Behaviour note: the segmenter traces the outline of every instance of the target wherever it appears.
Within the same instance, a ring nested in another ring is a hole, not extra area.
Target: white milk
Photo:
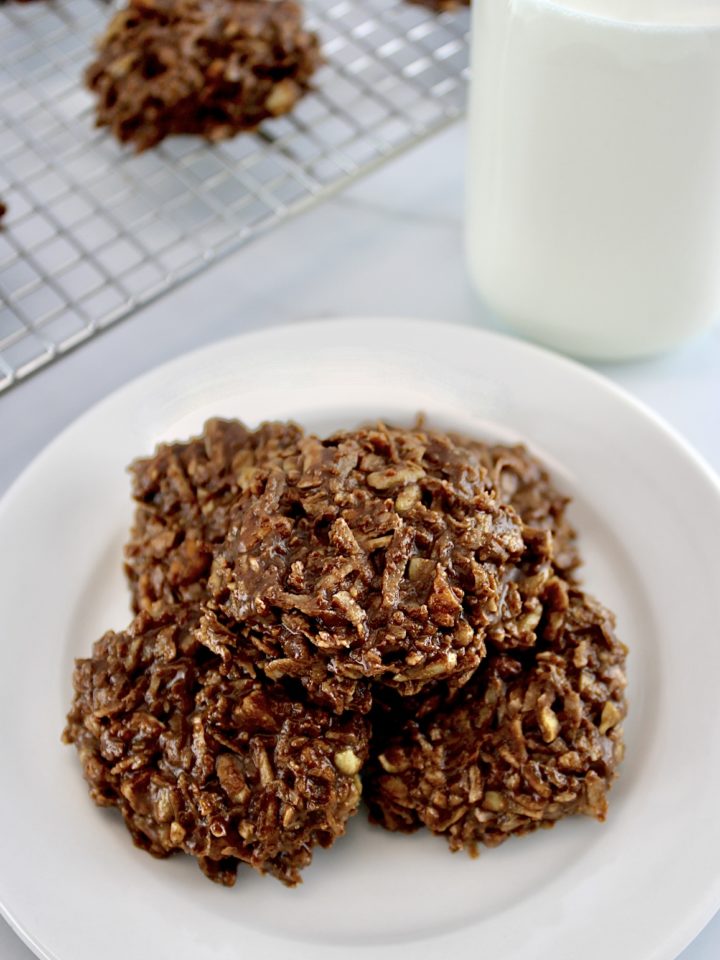
[[[562,350],[588,358],[627,358],[665,350],[712,323],[720,314],[720,0],[473,0],[473,79],[470,108],[470,161],[468,169],[467,256],[472,279],[484,300],[519,331]]]

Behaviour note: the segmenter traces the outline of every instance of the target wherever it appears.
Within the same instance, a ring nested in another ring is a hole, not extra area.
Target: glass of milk
[[[466,250],[472,281],[486,304],[522,334],[579,357],[602,359],[633,358],[668,350],[711,324],[720,314],[720,0],[473,0],[473,75],[469,114],[470,148]]]

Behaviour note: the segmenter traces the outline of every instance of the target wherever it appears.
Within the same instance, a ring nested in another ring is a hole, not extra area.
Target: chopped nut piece
[[[289,112],[300,97],[303,92],[302,88],[291,79],[287,78],[282,80],[271,89],[270,93],[265,102],[265,106],[271,115],[276,116]]]
[[[409,560],[408,567],[408,575],[410,580],[414,581],[430,575],[434,572],[436,565],[434,561],[417,557],[414,557]]]
[[[452,650],[447,653],[443,659],[432,663],[425,663],[421,666],[412,666],[406,669],[404,673],[400,673],[396,674],[396,680],[404,681],[410,678],[415,680],[419,679],[428,680],[432,678],[443,677],[452,672],[457,663],[457,654]]]
[[[518,622],[518,632],[531,632],[535,630],[541,620],[542,612],[542,607],[538,604],[535,608],[526,613]]]
[[[554,741],[560,732],[560,723],[557,716],[550,707],[545,706],[540,710],[539,722],[545,742],[550,743]]]
[[[408,762],[406,757],[399,751],[392,751],[378,755],[378,760],[383,769],[389,773],[397,773],[402,772],[408,769]]]
[[[238,831],[241,837],[247,842],[251,842],[255,839],[256,835],[255,825],[253,823],[246,821],[242,821],[238,827]]]
[[[119,79],[129,73],[136,59],[136,55],[132,52],[119,57],[110,63],[107,68],[108,74],[114,79]]]
[[[334,754],[334,760],[335,765],[339,771],[347,776],[353,776],[361,771],[362,765],[362,760],[354,753],[352,749],[348,748]]]
[[[608,731],[619,723],[623,719],[623,714],[616,704],[611,701],[607,701],[603,706],[599,731],[601,735],[605,735]]]
[[[460,646],[467,646],[472,641],[474,634],[471,626],[465,621],[462,621],[457,624],[455,631],[455,638]]]
[[[558,765],[562,770],[569,771],[578,771],[582,769],[582,761],[579,752],[575,750],[571,751],[568,751],[561,755],[558,760]]]
[[[186,834],[185,830],[179,822],[175,821],[170,824],[169,836],[171,844],[175,846],[180,846],[185,838]]]
[[[266,786],[272,783],[275,779],[275,774],[266,751],[261,748],[257,750],[257,763],[260,776],[260,781],[262,786]]]
[[[420,501],[420,489],[418,485],[414,483],[410,483],[396,496],[395,507],[399,515],[403,516],[411,511]]]
[[[468,768],[468,778],[469,786],[467,798],[472,805],[481,799],[483,793],[482,786],[482,780],[480,772],[477,766],[473,765]]]
[[[174,814],[171,789],[168,787],[162,787],[156,792],[154,810],[155,816],[159,823],[172,821]]]
[[[250,793],[244,773],[242,761],[240,757],[234,754],[225,753],[218,756],[215,766],[219,782],[229,799],[235,803],[243,804],[248,800]]]
[[[390,467],[383,471],[379,471],[373,472],[367,475],[367,483],[376,490],[387,490],[400,485],[405,485],[413,483],[425,475],[425,472],[422,467],[415,465],[410,465],[400,468]]]

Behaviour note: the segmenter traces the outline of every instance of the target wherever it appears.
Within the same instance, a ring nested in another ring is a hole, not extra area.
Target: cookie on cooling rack
[[[97,126],[108,126],[121,142],[130,142],[140,151],[153,146],[170,134],[198,134],[214,142],[255,127],[264,119],[289,112],[308,88],[311,76],[321,61],[318,36],[304,29],[301,6],[293,0],[132,0],[116,14],[98,44],[99,55],[86,71],[87,86],[98,95]]]
[[[470,0],[409,0],[409,2],[424,6],[438,13],[455,11],[461,7],[470,5]]]

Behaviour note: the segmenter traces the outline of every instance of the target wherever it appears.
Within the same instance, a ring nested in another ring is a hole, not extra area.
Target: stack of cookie
[[[294,424],[275,423],[251,431],[237,421],[213,420],[195,440],[167,445],[132,466],[136,516],[125,559],[136,617],[126,632],[106,634],[76,667],[74,699],[64,737],[78,749],[94,801],[119,808],[136,843],[159,857],[181,850],[196,857],[207,876],[229,884],[243,862],[294,885],[316,846],[330,846],[364,797],[373,820],[390,830],[429,829],[470,852],[578,812],[604,819],[609,789],[622,756],[626,649],[614,636],[612,615],[580,589],[574,577],[578,556],[563,497],[555,490],[542,466],[521,447],[490,445],[417,427],[409,431],[380,425],[318,439]]]

